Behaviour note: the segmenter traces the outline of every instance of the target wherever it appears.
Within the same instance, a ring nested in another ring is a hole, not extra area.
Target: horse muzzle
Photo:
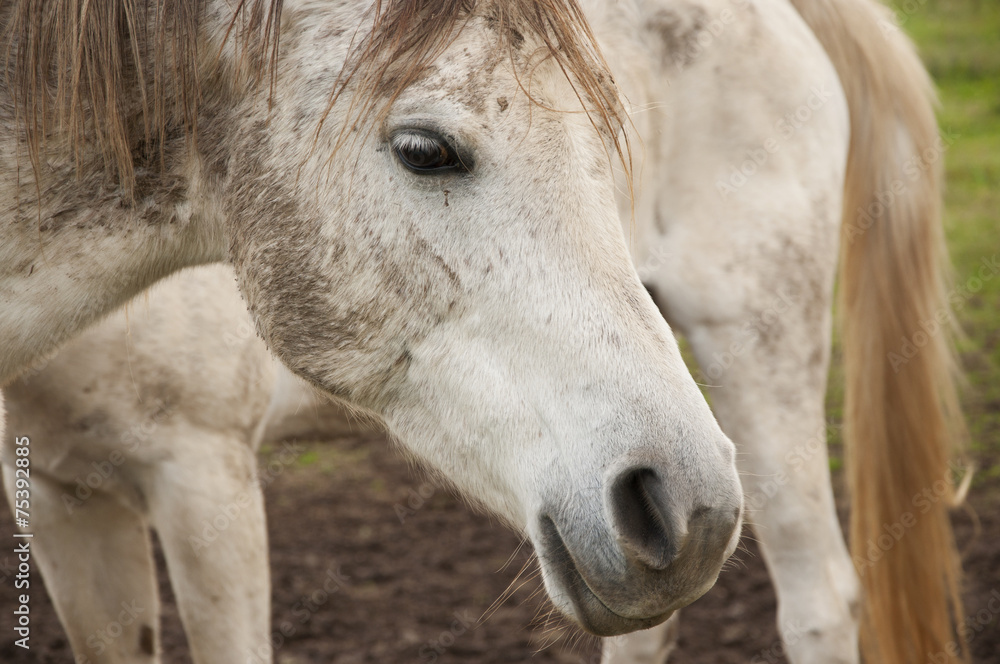
[[[694,601],[712,587],[724,563],[737,546],[742,519],[742,494],[726,490],[710,504],[695,501],[672,488],[661,470],[646,466],[630,466],[611,474],[605,483],[603,499],[604,523],[588,522],[577,505],[543,511],[532,530],[547,589],[554,603],[586,630],[599,636],[611,636],[647,628],[665,621],[676,610]]]

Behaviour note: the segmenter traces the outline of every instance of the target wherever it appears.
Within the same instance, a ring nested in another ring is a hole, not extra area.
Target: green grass
[[[276,464],[274,473],[279,472],[287,466],[318,471],[323,474],[352,473],[368,459],[370,452],[369,447],[351,448],[345,449],[337,445],[332,445],[324,441],[306,439],[293,441],[295,455],[289,458],[282,445],[263,445],[257,454],[264,468],[272,463]]]
[[[985,259],[1000,257],[1000,4],[990,0],[930,0],[910,15],[903,26],[910,33],[937,85],[941,102],[938,121],[943,129],[958,136],[945,157],[946,180],[945,227],[958,288],[966,287],[965,304],[957,314],[966,336],[959,345],[968,382],[962,396],[970,427],[972,452],[982,466],[979,480],[988,481],[1000,477],[1000,273],[984,283],[975,294],[968,289]]]

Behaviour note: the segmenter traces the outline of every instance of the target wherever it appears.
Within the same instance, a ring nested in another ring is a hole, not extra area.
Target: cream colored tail
[[[847,390],[845,409],[848,470],[853,503],[850,533],[852,554],[865,593],[861,623],[862,650],[867,664],[903,664],[962,661],[966,656],[953,631],[963,616],[959,593],[960,567],[947,512],[954,492],[948,465],[963,431],[954,382],[950,313],[944,287],[947,261],[940,221],[942,154],[948,146],[939,136],[933,110],[932,85],[910,42],[897,28],[886,9],[871,0],[791,0],[831,57],[846,94],[851,117],[851,138],[846,180],[840,289]]]

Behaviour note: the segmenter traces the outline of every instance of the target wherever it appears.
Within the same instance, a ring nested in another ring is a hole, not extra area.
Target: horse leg
[[[148,529],[143,517],[108,493],[95,490],[83,499],[78,499],[78,486],[64,484],[33,468],[31,478],[30,539],[25,538],[66,631],[77,662],[96,664],[152,664],[159,661],[158,651],[159,601]],[[14,503],[14,467],[4,464],[4,479],[8,500]]]
[[[689,331],[689,338],[710,385],[713,407],[724,429],[737,444],[748,514],[776,588],[778,599],[778,627],[791,662],[858,662],[856,619],[859,586],[837,520],[827,457],[824,400],[829,351],[829,315],[822,316],[824,325],[808,325],[804,310],[814,303],[788,301],[760,313],[759,336],[740,325],[724,324],[701,325]],[[756,343],[747,341],[747,335],[758,336]]]
[[[255,455],[242,436],[198,430],[167,433],[176,444],[171,446],[172,456],[156,464],[147,492],[151,522],[158,532],[194,662],[203,664],[270,663],[270,586],[263,496],[257,478]]]
[[[605,638],[602,643],[602,664],[663,664],[676,647],[679,635],[679,620],[680,612],[678,611],[664,623],[649,629],[618,637]]]

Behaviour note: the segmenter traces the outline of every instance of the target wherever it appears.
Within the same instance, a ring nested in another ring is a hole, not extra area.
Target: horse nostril
[[[677,557],[679,540],[683,535],[673,525],[667,493],[663,484],[656,472],[648,468],[635,468],[623,472],[614,479],[610,489],[609,504],[612,518],[624,546],[641,562],[653,569],[664,569]]]

